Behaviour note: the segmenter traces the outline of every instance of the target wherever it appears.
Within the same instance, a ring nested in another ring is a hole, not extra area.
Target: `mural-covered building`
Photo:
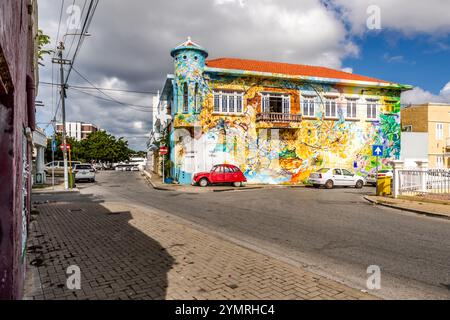
[[[189,39],[171,51],[171,55],[174,59],[174,74],[167,76],[160,99],[165,101],[172,120],[170,127],[170,151],[171,177],[180,183],[189,184],[195,172],[209,171],[214,164],[227,163],[237,165],[244,173],[250,183],[298,183],[304,181],[312,170],[325,166],[347,167],[365,175],[375,169],[376,161],[371,155],[371,144],[383,144],[385,152],[381,167],[389,166],[389,161],[400,158],[400,93],[412,87],[323,67],[230,58],[206,60],[208,51]]]

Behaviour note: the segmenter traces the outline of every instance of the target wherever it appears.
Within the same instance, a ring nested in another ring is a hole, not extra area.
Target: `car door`
[[[337,169],[333,169],[333,176],[334,184],[337,185],[341,186],[345,185],[345,180],[343,175],[341,169],[335,168]]]
[[[233,177],[234,171],[233,173],[232,167],[227,166],[223,166],[224,170],[224,182],[232,182],[236,180]]]
[[[356,184],[355,178],[353,173],[345,169],[341,169],[344,179],[345,185],[350,186],[352,186]]]
[[[223,182],[223,167],[220,165],[216,165],[218,166],[213,167],[212,171],[211,169],[210,178],[212,183],[219,183]]]

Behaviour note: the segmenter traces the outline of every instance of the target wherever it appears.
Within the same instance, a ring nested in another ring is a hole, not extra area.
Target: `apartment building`
[[[75,139],[79,141],[86,139],[90,133],[96,132],[99,130],[97,126],[93,124],[89,123],[79,122],[66,122],[66,135]],[[58,123],[57,125],[56,123],[56,132],[58,133],[62,133],[62,129],[63,127],[62,123]]]
[[[408,132],[422,132],[428,134],[428,159],[430,168],[450,168],[450,104],[434,103],[425,103],[427,104],[413,105],[406,107],[401,110],[401,122],[402,130]]]
[[[390,161],[400,157],[400,93],[413,87],[324,67],[231,58],[222,58],[207,60],[208,51],[189,39],[171,51],[174,63],[174,74],[167,75],[160,98],[170,111],[172,120],[170,124],[170,145],[171,177],[180,183],[190,183],[194,172],[209,171],[214,164],[227,163],[237,165],[244,173],[250,183],[298,183],[304,181],[312,171],[325,166],[347,167],[364,175],[376,170],[376,161],[371,152],[371,145],[378,144],[384,146],[384,152],[379,167],[390,167]]]

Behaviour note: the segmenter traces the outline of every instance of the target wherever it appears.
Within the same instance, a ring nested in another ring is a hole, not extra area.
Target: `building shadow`
[[[129,211],[112,212],[101,205],[101,201],[90,195],[68,194],[59,196],[58,202],[41,202],[35,198],[36,209],[33,213],[28,244],[28,260],[30,267],[37,269],[41,286],[40,290],[32,290],[34,296],[25,298],[42,299],[165,299],[168,285],[167,274],[174,263],[174,258],[156,241],[129,223],[133,218]],[[80,271],[80,290],[72,287],[76,282],[74,276],[78,267]],[[67,273],[69,266],[74,266],[69,274]],[[71,279],[67,285],[67,278]]]

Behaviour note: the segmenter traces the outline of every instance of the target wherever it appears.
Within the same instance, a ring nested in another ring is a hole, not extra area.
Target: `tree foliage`
[[[121,138],[117,139],[104,131],[100,131],[89,134],[88,138],[81,141],[76,141],[75,139],[68,137],[66,142],[71,145],[72,161],[78,161],[89,162],[93,160],[97,162],[99,161],[104,162],[117,162],[129,160],[130,156],[134,151],[128,148],[128,142]],[[62,152],[59,146],[62,144],[62,139],[60,133],[55,137],[57,148],[55,152],[55,160],[59,160],[63,158]],[[51,140],[48,140],[46,153],[47,161],[51,161],[52,152],[51,147]]]

